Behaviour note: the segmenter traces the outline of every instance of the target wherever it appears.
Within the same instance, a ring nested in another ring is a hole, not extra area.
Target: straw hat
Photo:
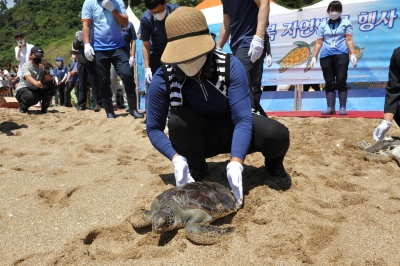
[[[168,41],[167,45],[162,55],[161,60],[163,64],[176,64],[188,62],[211,52],[215,47],[215,41],[209,33],[208,26],[203,12],[195,8],[187,7],[179,7],[166,18],[166,30]]]

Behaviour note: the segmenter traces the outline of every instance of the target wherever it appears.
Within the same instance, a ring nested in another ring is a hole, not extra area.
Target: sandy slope
[[[122,111],[115,120],[107,120],[103,111],[99,113],[58,108],[46,115],[20,114],[15,109],[0,109],[0,265],[222,265],[299,265],[303,263],[321,265],[400,265],[400,173],[398,165],[393,160],[379,161],[366,159],[357,142],[363,139],[372,142],[372,131],[380,121],[371,119],[301,118],[274,118],[285,124],[291,131],[291,146],[284,163],[293,180],[293,188],[284,192],[270,189],[267,175],[263,167],[263,157],[258,153],[247,156],[244,171],[245,205],[240,211],[217,222],[216,225],[231,224],[237,228],[232,237],[221,243],[211,246],[197,245],[187,240],[183,229],[160,236],[153,234],[150,229],[134,230],[126,220],[137,208],[148,207],[155,196],[174,185],[172,163],[154,149],[146,136],[141,131],[143,125]],[[216,181],[228,186],[224,171],[229,155],[220,155],[208,160],[210,173],[206,180]],[[390,132],[392,136],[400,136],[400,129],[395,124]]]

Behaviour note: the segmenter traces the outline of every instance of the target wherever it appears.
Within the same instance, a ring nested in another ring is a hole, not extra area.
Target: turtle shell
[[[161,204],[167,201],[173,201],[177,203],[182,210],[196,209],[200,209],[206,212],[214,218],[220,217],[237,210],[237,204],[235,199],[231,192],[224,186],[218,183],[212,182],[192,182],[194,183],[189,183],[182,186],[178,186],[168,190],[156,197],[156,200]]]
[[[285,55],[282,59],[277,62],[280,66],[287,68],[292,68],[300,65],[304,63],[309,59],[310,53],[310,47],[306,42],[302,42],[301,41],[293,43],[298,46]]]

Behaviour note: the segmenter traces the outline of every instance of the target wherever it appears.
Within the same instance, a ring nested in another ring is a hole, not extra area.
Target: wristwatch
[[[258,37],[262,39],[263,40],[265,40],[265,36],[263,35],[255,35]]]

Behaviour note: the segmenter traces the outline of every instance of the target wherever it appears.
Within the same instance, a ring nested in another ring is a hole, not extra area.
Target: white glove
[[[136,61],[134,56],[131,56],[129,60],[129,63],[130,67],[133,67]]]
[[[266,62],[268,67],[271,67],[272,63],[272,55],[268,55],[267,57],[267,61]]]
[[[373,137],[376,142],[381,142],[384,138],[385,134],[387,133],[390,128],[392,124],[392,123],[386,120],[383,120],[381,124],[375,129],[373,133]]]
[[[250,45],[250,48],[248,54],[251,58],[250,58],[253,63],[260,58],[263,52],[264,48],[264,40],[263,40],[259,37],[255,35]]]
[[[82,41],[83,39],[83,33],[80,29],[80,31],[77,31],[75,37],[79,40],[77,41]]]
[[[114,5],[111,0],[103,0],[102,3],[102,5],[103,7],[111,12],[115,9]]]
[[[243,196],[242,175],[243,167],[239,162],[233,161],[231,161],[227,166],[227,175],[230,186],[232,189],[237,202],[239,204],[239,208],[242,204],[243,200]]]
[[[317,58],[316,57],[312,57],[312,59],[310,65],[310,69],[314,68],[315,64],[316,64]]]
[[[352,64],[354,68],[356,68],[358,64],[358,61],[355,54],[351,54],[351,55],[350,59]]]
[[[152,79],[152,73],[151,68],[145,68],[145,75],[146,81],[149,85]]]
[[[93,49],[91,45],[89,44],[91,43],[85,43],[84,46],[84,52],[85,56],[89,61],[93,61],[94,57],[95,54]]]
[[[182,156],[178,155],[172,161],[174,165],[174,173],[176,182],[176,186],[180,186],[188,183],[195,182],[190,173],[186,158]]]

